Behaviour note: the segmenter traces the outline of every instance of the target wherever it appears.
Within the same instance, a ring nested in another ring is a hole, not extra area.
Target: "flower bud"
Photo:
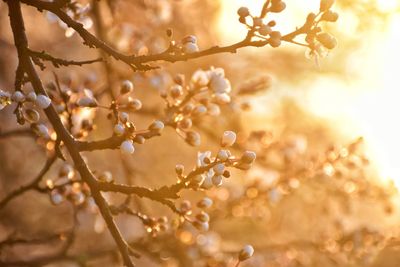
[[[262,24],[264,25],[261,25],[259,29],[258,30],[258,31],[261,35],[266,36],[272,32],[271,26],[270,28],[268,25]]]
[[[128,106],[128,108],[132,110],[132,111],[136,111],[141,109],[142,107],[142,102],[138,99],[129,99]]]
[[[332,49],[336,47],[337,46],[337,42],[336,38],[331,35],[328,33],[321,33],[317,35],[316,38],[322,45],[328,49]]]
[[[119,115],[119,117],[122,123],[127,123],[129,119],[129,114],[125,112],[121,112]]]
[[[24,101],[25,99],[25,98],[24,94],[20,91],[15,91],[12,95],[11,99],[14,101],[19,103]]]
[[[52,203],[52,204],[57,205],[61,204],[64,200],[64,199],[63,195],[58,192],[58,190],[54,190],[52,191],[51,191],[50,195],[50,199]]]
[[[206,197],[205,197],[197,203],[197,206],[200,208],[208,208],[212,206],[213,202],[210,198]]]
[[[183,45],[183,52],[186,53],[191,53],[198,52],[199,50],[198,45],[194,43],[188,42]]]
[[[133,83],[129,80],[124,80],[121,85],[120,92],[121,95],[126,94],[132,92],[134,88]]]
[[[77,102],[78,106],[83,107],[89,107],[94,108],[92,107],[97,107],[97,105],[98,105],[96,100],[90,97],[85,96],[85,97],[80,98]]]
[[[135,148],[134,148],[132,140],[126,140],[122,142],[120,146],[121,151],[126,154],[133,154],[135,150]]]
[[[207,190],[212,188],[213,186],[212,177],[210,175],[206,175],[204,178],[204,180],[202,184],[201,183],[201,188],[205,189]]]
[[[209,86],[212,91],[216,93],[229,93],[231,90],[231,86],[229,80],[225,78],[221,75],[212,75]]]
[[[33,102],[35,102],[37,97],[36,93],[33,91],[32,91],[28,93],[26,97],[28,101]]]
[[[68,179],[72,179],[74,175],[74,168],[69,164],[63,164],[59,171],[58,176],[61,177],[67,177]]]
[[[223,177],[228,178],[232,175],[231,174],[229,170],[225,170],[223,173]]]
[[[45,109],[49,107],[51,103],[51,99],[45,95],[41,94],[40,94],[38,95],[37,96],[35,102],[36,105],[42,109]]]
[[[120,136],[124,134],[125,130],[125,129],[122,123],[119,123],[114,126],[114,130],[113,130],[115,135]]]
[[[334,3],[334,0],[321,0],[320,3],[320,12],[324,12],[330,9]]]
[[[282,12],[286,7],[286,6],[285,2],[279,0],[277,1],[272,1],[272,3],[270,9],[271,12],[278,13]]]
[[[185,137],[186,142],[193,146],[199,146],[201,142],[201,138],[199,134],[197,132],[193,131],[190,131],[186,133],[186,139]]]
[[[225,131],[223,134],[221,141],[221,146],[223,147],[227,147],[231,146],[235,143],[236,139],[236,133],[232,131]]]
[[[164,128],[164,123],[158,120],[154,121],[149,127],[149,130],[154,131],[158,133],[160,133]]]
[[[180,207],[180,211],[184,214],[188,213],[191,209],[191,205],[190,201],[186,200],[185,200],[181,203]]]
[[[246,7],[240,7],[237,11],[237,13],[239,16],[244,18],[245,17],[249,16],[250,14],[249,9]]]
[[[201,222],[196,220],[196,221],[193,222],[193,224],[198,230],[203,232],[208,231],[209,227],[209,226],[208,222]]]
[[[183,114],[187,115],[191,113],[193,111],[194,107],[195,106],[191,103],[188,104],[184,106],[182,111],[183,113]]]
[[[222,175],[225,169],[225,168],[224,164],[220,163],[218,164],[216,164],[213,168],[214,171],[216,175]]]
[[[257,26],[261,26],[263,24],[262,19],[258,17],[254,17],[253,20],[253,25],[257,27]]]
[[[183,95],[183,89],[181,85],[173,85],[170,90],[170,93],[173,98],[177,98]]]
[[[200,213],[196,215],[196,220],[200,221],[201,222],[209,222],[210,218],[208,214],[206,212],[202,211]]]
[[[245,245],[241,251],[240,250],[239,257],[239,261],[243,261],[249,259],[254,253],[254,248],[250,245],[246,245],[246,247]]]
[[[221,105],[224,104],[230,103],[231,99],[231,98],[228,94],[224,93],[216,93],[214,97],[216,103]]]
[[[207,108],[203,105],[200,105],[196,106],[192,112],[193,117],[194,116],[198,116],[205,115],[207,112]]]
[[[229,155],[227,151],[228,150],[220,150],[217,155],[217,158],[222,161],[226,161],[229,157]]]
[[[36,133],[34,134],[38,135],[40,137],[47,138],[45,139],[50,138],[49,132],[47,127],[43,124],[39,124],[33,123],[31,125],[32,130]]]
[[[189,118],[184,118],[184,119],[178,122],[178,127],[182,129],[187,129],[191,128],[193,123],[192,124],[192,120]]]
[[[26,119],[31,122],[38,122],[40,118],[40,113],[33,109],[28,109],[25,111],[26,115]]]
[[[183,174],[184,170],[184,165],[180,164],[178,164],[175,166],[175,170],[177,174],[177,175],[181,176]]]
[[[207,113],[212,116],[219,116],[221,114],[221,110],[219,106],[216,104],[210,103],[209,105],[208,103],[207,109]]]
[[[104,182],[109,183],[113,182],[113,177],[111,172],[107,171],[103,172],[98,178],[98,180]]]
[[[256,153],[252,151],[245,151],[242,156],[240,160],[242,162],[247,164],[251,164],[255,161],[256,157]]]
[[[140,144],[144,144],[146,139],[145,138],[145,137],[141,135],[137,135],[134,139],[136,143]]]
[[[222,180],[223,180],[221,175],[215,175],[212,177],[212,181],[213,185],[217,186],[218,187],[222,185]]]
[[[325,12],[324,12],[321,17],[321,19],[322,21],[335,22],[337,21],[339,17],[338,13],[334,12],[330,10],[329,10]]]
[[[196,44],[197,43],[197,39],[196,36],[192,35],[189,35],[185,37],[182,40],[182,42],[183,44],[190,43]]]

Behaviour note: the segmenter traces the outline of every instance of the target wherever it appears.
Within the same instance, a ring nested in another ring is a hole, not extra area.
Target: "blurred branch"
[[[47,160],[43,168],[42,169],[32,182],[24,186],[22,186],[18,189],[9,194],[4,198],[0,201],[0,209],[4,208],[7,204],[8,202],[22,194],[27,191],[30,190],[37,188],[39,183],[43,177],[48,171],[51,167],[57,158],[55,155],[54,155],[47,159]]]
[[[10,137],[19,136],[35,137],[30,129],[14,129],[16,130],[12,130],[4,132],[0,131],[0,140],[3,139]]]
[[[55,67],[57,68],[61,66],[68,66],[72,65],[81,66],[86,64],[90,64],[105,61],[101,58],[99,58],[91,60],[80,61],[68,60],[51,56],[51,55],[44,51],[40,52],[29,49],[28,48],[28,53],[33,57],[37,59],[39,59],[51,62],[54,66]]]

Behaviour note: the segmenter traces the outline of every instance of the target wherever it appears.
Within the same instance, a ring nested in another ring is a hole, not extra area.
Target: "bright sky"
[[[307,85],[311,90],[307,91],[306,100],[302,100],[304,105],[317,115],[335,121],[340,132],[347,133],[352,137],[364,136],[367,145],[369,157],[377,167],[382,179],[393,179],[400,189],[400,88],[399,84],[400,74],[400,36],[399,32],[400,26],[400,12],[393,12],[389,19],[388,27],[384,29],[372,29],[364,41],[364,46],[354,52],[352,57],[349,61],[348,70],[355,73],[357,78],[351,80],[350,82],[327,76],[321,76]],[[264,0],[221,0],[223,4],[223,12],[220,22],[222,37],[226,42],[237,41],[245,35],[245,28],[242,32],[239,27],[226,27],[227,23],[236,23],[237,18],[236,11],[239,6],[246,6],[255,11],[260,9]],[[288,6],[287,10],[292,20],[283,22],[281,28],[284,32],[293,29],[293,25],[301,25],[308,11],[313,10],[318,10],[319,0],[298,0],[294,1],[286,1]],[[400,10],[400,0],[377,0],[378,7],[382,11]],[[338,27],[349,32],[354,31],[357,22],[353,17],[344,15],[338,22]],[[373,0],[358,0],[362,2]]]

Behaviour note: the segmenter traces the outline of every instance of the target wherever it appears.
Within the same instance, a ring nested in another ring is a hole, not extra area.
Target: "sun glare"
[[[400,125],[398,118],[400,114],[400,95],[398,86],[400,57],[400,35],[397,31],[400,27],[400,12],[394,12],[399,10],[400,4],[398,0],[377,0],[376,3],[379,10],[385,12],[392,11],[386,29],[371,29],[361,48],[354,52],[348,64],[348,72],[355,75],[350,81],[334,77],[322,76],[315,79],[309,87],[306,99],[298,99],[306,107],[316,115],[327,118],[337,125],[339,132],[354,138],[361,135],[366,140],[367,153],[383,181],[393,180],[400,189]],[[247,1],[243,0],[221,0],[224,11],[221,15],[220,23],[222,37],[226,41],[238,40],[245,34],[245,30],[238,27],[229,27],[227,32],[226,25],[237,21],[235,10],[241,6],[246,6],[252,11],[258,10],[264,4],[262,0]],[[305,11],[318,9],[319,0],[311,1],[292,1],[288,7],[292,20],[282,22],[280,26],[283,31],[301,23]],[[356,30],[358,18],[344,16],[340,18],[345,24],[350,26],[344,29],[344,34],[350,34]]]

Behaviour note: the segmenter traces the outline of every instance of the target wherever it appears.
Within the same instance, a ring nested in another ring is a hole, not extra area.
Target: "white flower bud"
[[[188,129],[192,127],[192,123],[193,124],[191,119],[189,118],[184,118],[184,119],[178,122],[178,124],[179,128],[184,129]]]
[[[63,195],[60,194],[57,190],[53,190],[50,195],[50,199],[51,201],[54,205],[58,205],[62,203],[64,199]]]
[[[39,124],[33,123],[31,126],[33,131],[36,132],[34,133],[40,137],[46,138],[50,138],[49,132],[47,127],[43,124]]]
[[[210,189],[214,186],[213,185],[212,179],[210,175],[206,175],[202,184],[201,183],[201,188],[206,189]]]
[[[222,75],[214,73],[213,74],[211,77],[210,84],[209,86],[212,91],[216,93],[229,93],[231,90],[231,86],[229,80],[225,78]]]
[[[207,110],[209,115],[214,116],[219,116],[221,112],[220,107],[216,104],[210,103],[209,105],[208,103]]]
[[[256,157],[256,153],[252,151],[245,151],[242,156],[241,158],[241,162],[249,164],[251,164],[255,161]]]
[[[191,79],[192,83],[200,87],[204,87],[205,86],[209,83],[210,79],[208,73],[204,71],[200,69],[201,70],[198,70],[193,74]]]
[[[38,95],[37,96],[35,102],[36,105],[42,109],[45,109],[49,107],[51,103],[51,99],[45,95],[41,94],[40,94]]]
[[[129,93],[133,91],[134,87],[132,82],[128,80],[124,80],[121,85],[121,91],[120,89],[121,94],[125,94]]]
[[[190,201],[186,200],[185,200],[181,203],[180,208],[180,210],[183,214],[188,213],[191,209],[191,205]]]
[[[217,158],[221,160],[221,161],[225,161],[229,158],[229,154],[227,150],[220,150],[217,155]]]
[[[197,37],[193,35],[189,35],[187,36],[182,39],[182,43],[184,44],[189,42],[192,43],[197,43]]]
[[[212,178],[212,183],[216,186],[218,187],[222,185],[222,183],[223,179],[221,175],[214,175]]]
[[[98,180],[104,182],[109,183],[113,182],[113,177],[111,172],[107,171],[103,172],[98,178]]]
[[[60,176],[58,177],[67,177],[68,179],[72,179],[74,175],[74,168],[69,164],[63,164],[59,171],[58,175]]]
[[[216,175],[222,175],[224,172],[225,168],[224,164],[220,163],[218,164],[216,164],[213,168],[214,171]]]
[[[201,222],[209,222],[210,218],[208,214],[206,212],[202,211],[200,213],[196,215],[196,219]]]
[[[120,136],[124,134],[125,130],[125,129],[122,123],[119,123],[115,125],[114,128],[114,133],[118,136]]]
[[[15,91],[12,96],[11,99],[14,101],[20,103],[18,102],[22,102],[26,99],[25,98],[24,94],[20,91]]]
[[[236,139],[236,133],[232,131],[225,131],[223,134],[221,141],[221,146],[223,147],[227,147],[231,146],[235,143]]]
[[[240,250],[239,257],[239,261],[243,261],[249,259],[254,253],[254,248],[250,245],[246,245],[246,247],[245,245],[241,251]]]
[[[131,99],[128,104],[128,107],[134,111],[140,110],[142,107],[142,102],[138,99]]]
[[[186,140],[190,145],[195,146],[199,146],[201,142],[201,138],[199,134],[198,133],[193,131],[188,131],[190,132],[187,132],[186,136]]]
[[[90,97],[85,96],[85,97],[80,98],[77,103],[80,107],[97,107],[97,105],[98,105],[96,100]]]
[[[132,140],[126,140],[122,142],[120,146],[121,151],[126,154],[133,154],[135,150],[135,148],[134,148]]]
[[[170,93],[173,98],[177,98],[183,95],[183,89],[181,85],[175,85],[171,87],[170,92]]]
[[[129,114],[125,112],[121,112],[119,115],[120,120],[124,123],[128,122],[129,118]]]
[[[193,224],[198,230],[203,232],[208,231],[209,227],[209,223],[207,222],[201,222],[196,220],[196,221],[193,222]]]
[[[203,105],[199,105],[197,106],[196,106],[192,112],[193,116],[199,116],[203,115],[207,113],[207,108]]]
[[[210,198],[206,197],[205,197],[197,203],[197,206],[200,208],[208,208],[212,206],[213,202]]]
[[[205,178],[204,175],[195,175],[191,180],[191,184],[194,184],[198,186],[202,184],[203,183]]]
[[[149,130],[158,132],[159,133],[163,130],[165,126],[164,127],[164,123],[158,120],[154,121],[149,127]]]
[[[183,51],[186,53],[191,53],[198,52],[199,50],[199,49],[196,43],[188,42],[183,45]]]
[[[34,91],[30,91],[32,92],[28,93],[26,97],[28,101],[35,102],[37,97],[36,93]]]
[[[218,93],[214,95],[214,96],[216,103],[221,104],[225,104],[230,103],[231,99],[231,98],[228,94],[224,93]]]

